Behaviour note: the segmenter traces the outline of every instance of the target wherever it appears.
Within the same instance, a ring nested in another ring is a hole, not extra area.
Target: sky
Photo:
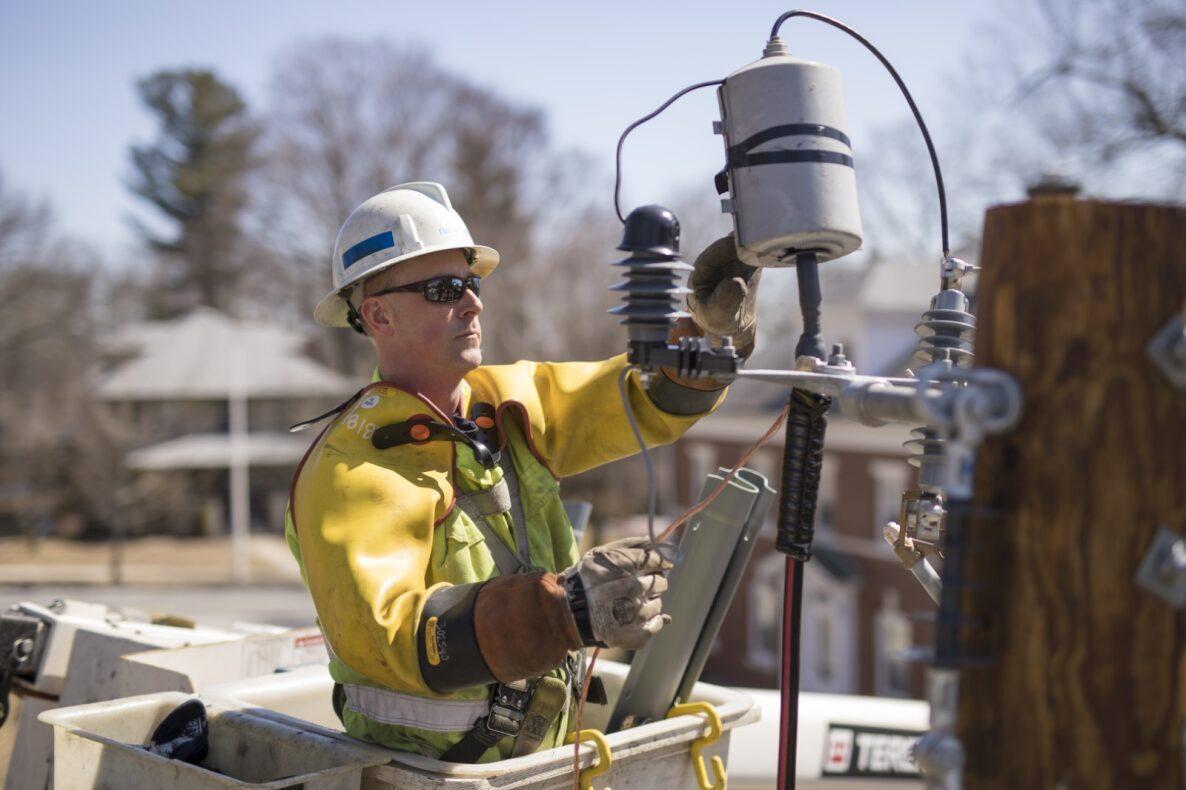
[[[154,121],[135,95],[134,80],[162,68],[209,66],[241,91],[250,105],[260,109],[269,97],[268,82],[277,53],[301,40],[326,34],[423,44],[440,63],[512,99],[542,108],[556,144],[585,152],[610,171],[621,128],[687,84],[723,76],[759,57],[774,19],[789,6],[774,2],[630,2],[607,0],[595,3],[477,2],[432,3],[290,0],[167,2],[155,0],[24,2],[0,0],[0,169],[8,187],[51,202],[62,228],[117,261],[135,257],[135,246],[125,218],[139,209],[122,183],[129,172],[127,148],[155,137]],[[978,24],[994,12],[989,0],[933,1],[818,0],[807,7],[842,19],[879,45],[902,74],[938,138],[943,134],[942,104],[947,81],[974,42]],[[688,96],[629,138],[624,155],[623,206],[670,201],[690,184],[710,182],[723,157],[720,139],[710,131],[717,114],[715,93],[707,89]],[[843,75],[849,130],[858,159],[862,141],[907,117],[906,106],[880,65],[855,42],[816,21],[793,19],[783,25],[782,35],[795,55],[836,65]]]

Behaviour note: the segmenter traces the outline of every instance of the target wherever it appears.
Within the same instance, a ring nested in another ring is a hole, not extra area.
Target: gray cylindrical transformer
[[[731,197],[722,207],[733,214],[735,236],[741,260],[755,266],[793,266],[799,253],[815,252],[821,262],[843,256],[858,248],[862,237],[852,153],[844,116],[840,72],[828,65],[794,59],[779,38],[772,38],[762,58],[730,74],[718,90]]]

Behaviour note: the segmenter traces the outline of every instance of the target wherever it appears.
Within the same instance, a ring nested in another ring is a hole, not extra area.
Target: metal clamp
[[[1146,346],[1146,353],[1173,385],[1180,389],[1186,389],[1186,306],[1182,311],[1172,316],[1169,321]]]
[[[705,714],[710,731],[704,736],[692,742],[690,749],[693,764],[700,790],[727,790],[727,776],[722,757],[714,755],[711,760],[716,784],[710,783],[702,753],[703,749],[719,740],[723,729],[719,715],[713,706],[706,702],[691,702],[673,706],[665,718],[683,715]]]
[[[904,492],[901,501],[899,519],[905,537],[921,544],[925,544],[925,548],[937,551],[937,547],[941,545],[945,522],[946,511],[944,510],[942,496],[936,493],[912,489]]]
[[[1180,608],[1186,605],[1186,538],[1170,530],[1164,526],[1160,526],[1138,569],[1135,580],[1138,585],[1162,598],[1175,607]]]
[[[593,790],[592,779],[609,771],[612,764],[612,752],[604,736],[600,731],[589,729],[569,733],[566,738],[565,743],[572,744],[578,740],[584,742],[590,742],[597,748],[597,760],[579,773],[580,790]],[[609,790],[608,786],[603,790]]]
[[[14,612],[7,612],[0,617],[0,727],[8,719],[11,709],[9,696],[12,682],[19,677],[31,678],[35,676],[45,642],[46,626],[41,620]]]

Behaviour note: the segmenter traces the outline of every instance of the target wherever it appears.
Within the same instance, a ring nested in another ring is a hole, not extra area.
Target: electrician
[[[638,448],[620,403],[617,382],[627,363],[623,355],[604,361],[481,366],[480,283],[500,262],[495,249],[475,244],[441,184],[417,181],[393,187],[365,201],[349,216],[338,235],[332,263],[333,289],[316,307],[315,318],[322,325],[353,328],[370,340],[378,363],[374,381],[338,408],[297,467],[286,522],[286,536],[312,597],[331,657],[335,709],[349,735],[389,747],[455,762],[487,762],[559,745],[569,730],[579,650],[590,645],[638,649],[670,619],[660,609],[671,563],[641,538],[618,540],[580,556],[559,494],[560,479],[633,454]],[[730,236],[711,245],[696,263],[689,304],[695,323],[683,321],[675,333],[730,335],[743,353],[754,346],[757,271],[738,262]],[[719,382],[658,375],[644,388],[631,373],[627,393],[647,444],[671,443],[724,400]],[[678,224],[671,213],[652,206],[666,225],[665,239],[636,238],[628,224],[622,249],[678,246]]]

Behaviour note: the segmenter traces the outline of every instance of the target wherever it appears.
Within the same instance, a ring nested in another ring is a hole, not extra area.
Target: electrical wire
[[[780,428],[788,416],[789,406],[785,406],[772,425],[762,437],[742,455],[740,459],[728,472],[710,496],[680,516],[659,535],[661,541],[680,526],[703,510],[722,493],[728,484],[740,469],[745,465],[758,449],[765,445]]]
[[[621,155],[625,139],[632,130],[655,117],[666,109],[679,98],[690,92],[704,87],[723,84],[724,80],[712,80],[693,84],[681,90],[669,98],[655,110],[630,124],[622,133],[617,144],[615,168],[614,203],[615,212],[619,220],[624,223],[625,219],[620,207],[621,163]]]
[[[748,449],[728,472],[712,494],[677,518],[656,537],[653,528],[656,493],[655,489],[653,463],[643,438],[627,393],[626,382],[632,367],[626,367],[619,379],[619,389],[624,410],[646,464],[648,476],[648,534],[652,545],[657,551],[664,540],[681,525],[700,512],[721,494],[740,468],[777,432],[787,418],[789,406],[785,406],[769,429],[755,444]],[[602,648],[595,648],[591,655],[578,700],[575,721],[575,732],[580,732],[585,704],[596,661]],[[575,740],[574,745],[573,770],[573,790],[578,790],[580,740]]]
[[[816,12],[803,10],[791,10],[780,15],[772,27],[770,38],[777,37],[782,23],[791,17],[806,17],[828,24],[846,33],[855,39],[874,55],[888,71],[902,93],[917,123],[925,142],[934,172],[939,201],[943,257],[948,258],[950,254],[946,195],[939,160],[929,132],[919,109],[901,77],[886,57],[868,40],[855,30],[836,19]]]
[[[624,410],[643,457],[647,472],[648,497],[647,533],[653,548],[662,554],[664,546],[674,546],[663,543],[676,529],[705,508],[722,493],[736,473],[761,446],[765,445],[788,417],[790,402],[780,413],[771,427],[741,458],[729,471],[714,491],[704,500],[680,516],[657,536],[654,530],[656,495],[654,466],[629,401],[626,384],[631,368],[627,367],[619,379],[619,391]],[[912,96],[901,77],[887,58],[868,40],[854,29],[831,17],[811,11],[793,10],[780,15],[772,27],[770,38],[777,38],[781,24],[791,17],[806,17],[828,24],[848,34],[872,53],[887,70],[901,91],[923,136],[932,165],[939,202],[942,252],[945,259],[950,256],[949,232],[946,193],[938,157],[928,129]],[[618,140],[615,159],[614,209],[619,221],[626,222],[620,207],[621,157],[625,139],[635,128],[657,116],[683,95],[703,87],[723,85],[724,80],[713,80],[693,84],[674,94],[653,111],[627,126]],[[580,731],[584,707],[593,673],[593,667],[600,653],[599,647],[593,651],[585,676],[577,706],[575,726]],[[573,789],[578,789],[580,740],[574,742]],[[801,584],[801,574],[795,573],[787,578],[796,588]],[[793,604],[801,603],[801,595],[795,596],[790,588],[784,592],[796,599]],[[793,568],[793,559],[788,555],[788,568]],[[784,618],[789,614],[784,603]],[[786,779],[780,775],[780,784]]]
[[[648,490],[648,536],[654,549],[661,552],[660,547],[673,532],[712,503],[723,491],[739,470],[758,450],[768,442],[783,424],[789,414],[789,404],[783,408],[771,426],[761,438],[745,452],[708,497],[679,516],[657,536],[654,532],[654,525],[656,501],[656,492],[653,462],[644,441],[626,390],[626,382],[632,368],[626,367],[619,379],[619,391],[624,411],[637,442],[647,470]]]
[[[630,426],[640,449],[646,467],[648,492],[647,497],[647,532],[652,546],[662,557],[663,552],[659,547],[662,537],[657,538],[654,531],[654,524],[657,494],[653,462],[649,451],[643,438],[632,408],[627,391],[627,380],[632,368],[627,366],[619,377],[618,384],[620,397]]]
[[[574,740],[573,775],[573,781],[572,790],[579,790],[579,753],[581,741],[579,739],[585,704],[596,661],[600,654],[601,647],[593,649],[588,665],[585,670],[576,712],[575,723],[575,731],[579,735]]]

